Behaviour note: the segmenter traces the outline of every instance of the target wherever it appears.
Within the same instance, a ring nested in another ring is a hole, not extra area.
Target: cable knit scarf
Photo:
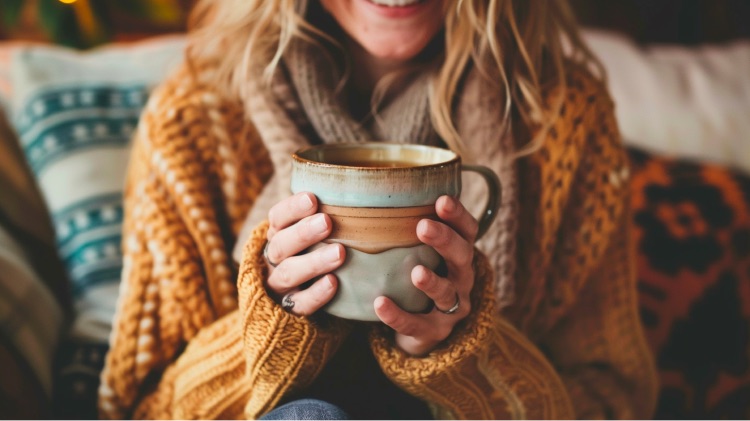
[[[275,169],[274,174],[253,206],[243,226],[233,253],[235,260],[240,261],[243,246],[253,228],[265,219],[271,206],[290,195],[291,155],[297,150],[311,143],[382,141],[440,145],[440,141],[431,124],[429,110],[430,72],[426,72],[408,81],[403,89],[378,111],[377,117],[365,123],[354,121],[336,91],[341,75],[324,55],[309,43],[293,42],[284,58],[283,67],[277,71],[269,90],[255,83],[244,100],[247,112],[268,150]],[[459,94],[454,117],[457,129],[474,164],[487,166],[498,174],[502,188],[502,203],[497,218],[477,246],[489,259],[495,269],[499,307],[509,304],[513,297],[518,206],[516,169],[513,158],[514,146],[509,129],[503,122],[503,94],[474,71],[470,71]],[[475,216],[480,214],[486,202],[486,185],[480,178],[471,173],[464,173],[461,201]]]

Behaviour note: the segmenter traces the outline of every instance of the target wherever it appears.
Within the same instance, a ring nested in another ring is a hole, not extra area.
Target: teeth
[[[373,3],[384,6],[395,7],[402,7],[412,5],[417,3],[422,0],[369,0]]]

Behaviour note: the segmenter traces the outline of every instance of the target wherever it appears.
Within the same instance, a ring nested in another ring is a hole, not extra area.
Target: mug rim
[[[445,166],[456,162],[460,162],[461,158],[459,154],[449,149],[437,146],[417,144],[406,144],[391,142],[371,142],[351,143],[339,143],[331,144],[311,145],[298,149],[292,156],[293,160],[301,164],[309,165],[326,168],[363,169],[378,171],[411,170]],[[430,164],[423,164],[411,165],[407,167],[380,167],[353,165],[336,164],[318,161],[303,157],[300,155],[313,150],[362,148],[367,149],[376,149],[397,148],[403,148],[421,150],[432,150],[437,149],[453,155],[450,159]]]

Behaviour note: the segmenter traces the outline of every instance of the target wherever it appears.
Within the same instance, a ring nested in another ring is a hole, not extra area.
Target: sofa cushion
[[[750,415],[750,176],[724,167],[685,160],[662,158],[631,148],[634,237],[638,252],[637,270],[641,316],[660,371],[662,387],[657,417],[672,419],[698,418],[711,419],[747,419]]]

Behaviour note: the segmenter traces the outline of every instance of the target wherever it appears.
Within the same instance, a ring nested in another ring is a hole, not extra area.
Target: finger
[[[475,241],[478,230],[478,223],[471,213],[468,211],[458,199],[446,195],[439,198],[436,203],[436,211],[438,215],[443,221],[471,244]]]
[[[330,301],[335,295],[337,290],[338,284],[336,277],[332,274],[328,274],[315,281],[312,285],[306,289],[295,292],[289,297],[295,304],[289,311],[293,314],[300,316],[309,316],[316,312]]]
[[[411,273],[412,282],[416,287],[424,292],[427,296],[433,300],[435,307],[445,310],[449,309],[455,305],[457,290],[456,286],[448,279],[440,277],[425,267],[420,265],[415,267]]]
[[[326,245],[309,253],[301,255],[290,257],[282,261],[273,271],[270,275],[267,282],[269,290],[279,295],[284,294],[298,287],[309,280],[331,272],[344,263],[345,253],[344,247],[339,243]]]
[[[473,245],[467,241],[455,231],[441,222],[424,219],[417,224],[417,237],[424,243],[434,248],[444,259],[448,268],[449,273],[454,273],[458,280],[468,276],[471,269],[473,257]]]
[[[298,221],[315,213],[317,209],[317,199],[312,193],[306,192],[300,192],[283,200],[275,205],[271,208],[268,215],[269,223],[267,238],[270,239],[279,231],[292,225]]]
[[[283,260],[295,255],[309,247],[325,239],[331,232],[332,224],[329,216],[325,214],[316,214],[305,218],[293,225],[277,232],[269,241],[267,255],[268,259],[279,266]]]
[[[382,322],[393,329],[397,334],[396,339],[399,346],[410,354],[417,355],[421,354],[425,351],[431,349],[450,335],[453,325],[449,323],[436,323],[434,318],[424,315],[411,314],[401,309],[389,298],[381,296],[377,298],[374,303],[375,312]]]

